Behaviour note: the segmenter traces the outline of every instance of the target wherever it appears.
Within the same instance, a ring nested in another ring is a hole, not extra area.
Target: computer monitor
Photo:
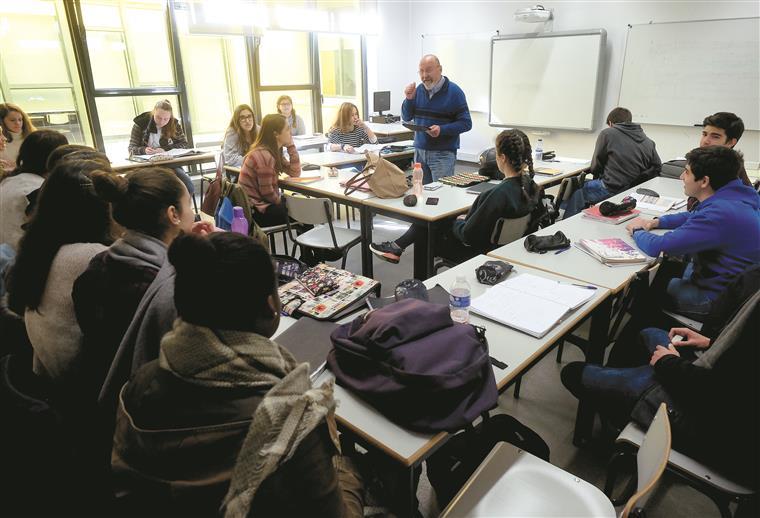
[[[383,115],[383,111],[390,110],[390,91],[381,91],[379,92],[374,92],[373,101],[373,107],[375,112],[378,112],[379,115]]]

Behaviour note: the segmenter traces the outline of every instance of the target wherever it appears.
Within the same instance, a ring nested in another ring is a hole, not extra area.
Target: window
[[[0,2],[0,76],[3,80],[0,86],[2,100],[20,105],[27,113],[37,127],[55,129],[65,134],[70,142],[92,144],[82,91],[79,80],[62,1],[27,0],[22,2]]]
[[[318,38],[319,56],[319,64],[321,83],[323,127],[327,130],[334,120],[341,103],[350,102],[357,106],[360,114],[364,112],[363,108],[361,54],[361,41],[360,36],[320,34]]]
[[[281,95],[287,95],[291,97],[293,101],[293,107],[297,115],[301,117],[304,121],[307,133],[313,133],[315,126],[313,118],[312,101],[312,94],[310,90],[294,90],[290,91],[281,90],[277,91],[267,91],[261,92],[260,97],[261,101],[262,117],[267,114],[277,113],[276,100]]]

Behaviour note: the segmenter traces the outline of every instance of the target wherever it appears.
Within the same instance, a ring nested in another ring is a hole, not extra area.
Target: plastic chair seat
[[[314,248],[327,249],[333,249],[335,248],[329,226],[319,226],[295,237],[298,245]],[[337,244],[337,248],[342,249],[353,245],[361,240],[361,232],[358,230],[346,229],[338,227],[333,228]]]
[[[616,517],[615,508],[602,491],[593,485],[563,470],[508,443],[501,442],[496,446],[444,511],[441,517],[494,517],[528,517],[573,516]]]

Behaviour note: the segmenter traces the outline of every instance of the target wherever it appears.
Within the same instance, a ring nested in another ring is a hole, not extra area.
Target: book
[[[635,248],[619,238],[607,238],[603,239],[582,239],[577,243],[578,247],[592,256],[604,264],[625,264],[644,263],[648,261],[648,257]]]
[[[559,169],[547,167],[538,167],[533,170],[537,174],[551,176],[555,176],[561,174],[562,174],[563,171]]]
[[[159,162],[173,159],[186,156],[201,154],[203,153],[203,151],[191,148],[188,149],[182,148],[173,149],[154,154],[134,155],[130,156],[129,160],[141,162]]]
[[[584,217],[610,224],[616,225],[633,218],[640,214],[640,211],[636,209],[632,209],[626,212],[612,216],[608,216],[602,215],[599,208],[600,204],[595,205],[587,208],[582,211]]]
[[[687,202],[686,198],[679,198],[663,196],[655,197],[634,192],[629,195],[637,200],[637,207],[642,209],[654,211],[660,213],[664,213],[670,210],[682,208]]]
[[[543,337],[568,314],[583,305],[594,296],[595,289],[563,283],[528,273],[519,273],[490,288],[484,293],[471,301],[471,311],[477,314],[538,338]]]
[[[283,313],[288,315],[301,314],[320,320],[324,320],[336,317],[346,308],[365,296],[378,285],[378,281],[324,264],[320,264],[304,272],[306,276],[303,282],[298,278],[279,287],[278,291],[283,308]],[[330,291],[325,291],[318,286],[330,287]]]

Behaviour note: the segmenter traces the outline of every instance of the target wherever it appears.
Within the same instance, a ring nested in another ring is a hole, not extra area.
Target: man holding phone
[[[404,89],[405,99],[402,105],[402,120],[413,121],[416,125],[428,127],[427,131],[415,131],[415,162],[422,163],[423,173],[423,183],[428,183],[453,174],[456,161],[456,151],[460,145],[459,135],[470,130],[472,123],[465,95],[461,89],[442,74],[442,67],[437,57],[433,55],[424,55],[419,64],[420,84],[411,83]]]

